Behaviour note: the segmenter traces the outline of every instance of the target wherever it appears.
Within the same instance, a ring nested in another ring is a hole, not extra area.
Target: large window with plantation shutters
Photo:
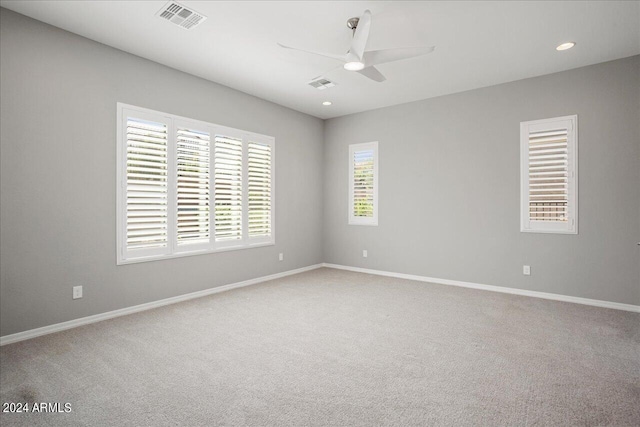
[[[118,102],[117,187],[117,218],[118,264],[122,264],[274,244],[274,171],[275,149],[274,138],[262,135],[128,105]]]
[[[521,232],[577,234],[578,208],[577,198],[578,192],[577,161],[578,157],[577,124],[577,115],[549,119],[521,122],[520,148],[521,154]]]

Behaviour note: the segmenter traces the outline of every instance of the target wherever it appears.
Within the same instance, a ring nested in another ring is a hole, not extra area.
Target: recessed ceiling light
[[[576,43],[574,42],[565,42],[567,43],[563,43],[556,47],[556,50],[561,51],[567,50],[575,46]]]
[[[330,101],[324,101],[322,104],[322,105],[327,106],[333,105],[332,104],[332,102]]]
[[[352,62],[348,62],[344,64],[344,68],[347,70],[352,71],[358,71],[364,69],[364,64],[361,62],[356,61]]]

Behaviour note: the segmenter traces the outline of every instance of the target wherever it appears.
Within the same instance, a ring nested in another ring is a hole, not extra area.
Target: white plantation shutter
[[[215,194],[215,238],[217,242],[242,240],[243,194],[243,144],[242,139],[215,135],[215,176],[214,180]]]
[[[529,138],[529,220],[552,221],[567,221],[568,187],[568,168],[567,129],[560,129],[549,131],[530,132]]]
[[[274,172],[275,141],[272,137],[118,103],[117,114],[117,263],[124,264],[274,244]]]
[[[176,158],[177,170],[177,243],[179,245],[210,243],[210,133],[179,127],[177,127],[177,136],[176,140],[177,154]]]
[[[378,149],[377,142],[372,143],[356,144],[350,145],[349,150],[350,185],[349,224],[373,225],[377,225],[377,182],[378,178],[377,157],[377,153]]]
[[[373,217],[373,213],[374,199],[373,195],[374,191],[373,167],[374,163],[373,158],[373,150],[355,151],[353,160],[354,164],[354,175],[353,186],[354,198],[353,215],[357,217]]]
[[[167,248],[168,242],[168,219],[167,215],[168,183],[168,124],[144,120],[133,117],[126,117],[126,250]]]
[[[577,189],[576,176],[577,143],[576,138],[576,116],[572,116],[521,123],[522,181],[522,231],[576,233]]]
[[[265,237],[271,236],[272,220],[272,148],[270,144],[266,143],[248,142],[248,233],[250,238]]]

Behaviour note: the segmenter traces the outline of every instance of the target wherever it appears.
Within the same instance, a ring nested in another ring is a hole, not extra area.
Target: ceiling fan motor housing
[[[355,18],[350,18],[347,22],[347,27],[355,32],[356,29],[360,19],[359,17],[353,17]]]

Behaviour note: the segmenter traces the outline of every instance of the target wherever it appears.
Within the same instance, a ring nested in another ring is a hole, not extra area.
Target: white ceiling
[[[167,1],[2,1],[1,6],[80,35],[171,67],[321,118],[328,118],[507,82],[639,54],[640,50],[640,1],[485,2],[365,1],[307,2],[297,1],[249,1],[217,2],[182,0],[183,4],[209,18],[193,30],[185,30],[154,15]],[[322,92],[307,85],[310,79],[339,65],[336,61],[279,48],[275,43],[340,54],[346,52],[352,35],[345,24],[348,18],[361,15],[366,8],[371,10],[373,18],[367,50],[427,45],[436,45],[436,52],[426,56],[377,66],[388,80],[382,83],[376,83],[356,73],[336,69],[325,76],[338,84]],[[554,48],[565,40],[578,42],[573,49],[559,53]],[[321,105],[325,99],[334,102],[329,108]]]

